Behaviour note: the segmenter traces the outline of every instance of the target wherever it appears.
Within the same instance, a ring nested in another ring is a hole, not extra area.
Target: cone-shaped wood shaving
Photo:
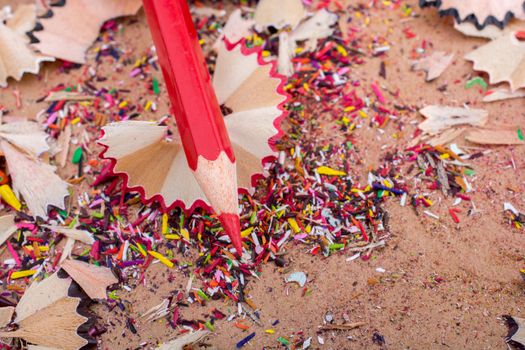
[[[263,173],[262,159],[276,154],[268,142],[280,134],[279,121],[286,114],[281,107],[287,98],[282,89],[284,78],[276,74],[274,65],[263,62],[259,52],[248,51],[243,44],[233,45],[224,42],[219,49],[213,82],[220,103],[232,112],[225,116],[225,122],[236,157],[238,183],[240,188],[251,189],[254,174]],[[195,205],[201,205],[207,202],[187,163],[177,131],[172,141],[165,140],[166,127],[158,126],[154,123],[139,121],[128,121],[108,125],[103,128],[104,135],[99,142],[107,148],[102,157],[112,160],[114,165],[113,171],[125,177],[127,186],[131,189],[140,193],[145,201],[159,200],[164,207],[182,206],[190,209]]]
[[[49,151],[49,146],[46,140],[48,136],[37,123],[26,121],[20,121],[18,122],[6,123],[0,125],[0,139],[3,139],[14,145],[33,157],[38,157],[43,153]]]
[[[441,15],[453,15],[458,23],[465,21],[472,22],[478,29],[482,29],[486,26],[491,24],[501,28],[505,26],[509,20],[515,17],[521,19],[525,18],[524,0],[499,0],[495,1],[491,0],[420,0],[421,7],[432,6],[437,6]]]
[[[46,55],[77,63],[85,63],[85,54],[87,50],[97,38],[100,28],[104,22],[113,18],[132,15],[136,14],[143,3],[139,0],[66,0],[64,6],[59,6],[53,7],[52,17],[39,19],[44,30],[32,32],[34,36],[39,42],[33,45],[38,50]]]
[[[47,61],[53,61],[53,57],[47,57],[39,54],[29,47],[29,37],[24,33],[34,27],[36,16],[36,7],[33,5],[24,5],[18,7],[12,18],[5,24],[0,20],[0,87],[7,87],[7,79],[11,77],[16,80],[20,80],[25,72],[35,74],[39,72],[41,63]]]
[[[506,82],[510,84],[511,90],[514,91],[525,86],[525,42],[521,41],[517,39],[514,32],[510,32],[482,46],[466,55],[465,59],[474,62],[474,70],[486,72],[489,75],[490,83],[495,84],[502,82]]]
[[[81,261],[68,259],[61,264],[61,266],[86,293],[91,299],[107,299],[106,290],[108,286],[118,283],[118,279],[113,274],[110,268],[92,265]]]
[[[260,28],[265,28],[271,26],[279,29],[288,25],[294,28],[298,25],[301,20],[305,17],[306,13],[302,0],[260,0],[256,9],[254,18],[257,26]]]
[[[425,142],[432,146],[445,145],[451,142],[463,134],[465,130],[464,128],[451,128],[445,130],[438,135],[427,140]]]
[[[42,281],[31,284],[22,297],[16,308],[16,317],[14,321],[18,326],[16,330],[9,332],[0,332],[0,337],[14,337],[21,338],[34,345],[66,350],[74,350],[79,349],[92,342],[85,332],[85,326],[88,322],[89,318],[81,314],[83,296],[70,277],[59,277],[58,272]]]
[[[510,21],[506,27],[502,29],[498,27],[494,26],[487,26],[480,30],[473,24],[469,22],[457,23],[454,24],[454,28],[459,31],[463,34],[467,36],[485,38],[493,40],[509,32],[516,31],[520,31],[525,29],[525,22],[522,20],[513,19],[515,20]]]
[[[338,16],[335,14],[330,12],[325,9],[316,12],[313,16],[308,19],[304,21],[295,29],[293,31],[291,35],[291,39],[295,41],[311,40],[315,40],[327,37],[333,34],[334,30],[334,26],[338,20]]]
[[[0,149],[3,151],[12,179],[13,190],[21,195],[24,199],[32,215],[47,218],[47,210],[50,205],[60,208],[65,208],[64,201],[65,197],[69,195],[68,184],[55,174],[55,168],[49,165],[20,152],[19,149],[13,146],[8,141],[0,140]]]

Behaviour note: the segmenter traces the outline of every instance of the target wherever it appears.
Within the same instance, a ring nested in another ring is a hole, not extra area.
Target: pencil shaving
[[[489,76],[491,84],[496,84],[502,82],[506,82],[510,84],[511,91],[515,91],[520,88],[525,87],[525,72],[522,67],[525,57],[525,42],[519,40],[516,36],[516,32],[510,32],[480,47],[466,55],[465,59],[472,61],[474,70],[486,72]]]
[[[213,81],[219,102],[232,111],[225,118],[225,122],[236,158],[237,168],[237,182],[240,189],[249,190],[253,187],[254,175],[263,173],[262,159],[276,155],[269,143],[280,134],[279,121],[284,115],[281,105],[286,101],[287,97],[282,90],[283,79],[275,73],[274,65],[265,63],[261,60],[260,53],[244,51],[243,44],[233,45],[224,42],[220,49]],[[195,207],[209,204],[186,161],[181,142],[176,136],[170,142],[164,138],[168,129],[151,122],[129,121],[111,124],[103,128],[104,134],[99,143],[106,147],[103,157],[114,161],[114,172],[123,176],[129,188],[140,193],[145,201],[160,201],[164,207],[182,206],[191,210]],[[175,130],[174,135],[179,135]]]
[[[67,350],[76,350],[93,342],[92,338],[86,332],[81,330],[83,325],[89,322],[89,318],[78,313],[82,299],[81,294],[73,294],[72,281],[70,277],[62,278],[56,273],[41,282],[33,282],[25,292],[15,309],[16,317],[14,321],[18,326],[17,330],[0,332],[0,337],[22,338],[28,342],[41,347],[56,348]]]
[[[61,6],[53,7],[52,17],[46,18],[41,18],[40,22],[43,27],[43,30],[32,33],[39,42],[32,46],[45,55],[76,63],[85,63],[86,59],[85,55],[87,50],[95,41],[104,22],[111,19],[136,14],[140,8],[142,3],[140,0],[129,0],[125,1],[113,0],[66,0],[65,5]]]
[[[287,26],[287,25],[295,28],[306,15],[306,11],[301,0],[261,0],[257,6],[254,17],[256,25],[260,28],[266,28],[270,26],[277,28],[281,28]]]
[[[488,25],[494,25],[501,28],[506,25],[511,18],[517,18],[521,19],[525,18],[524,4],[524,0],[477,1],[477,0],[420,0],[421,7],[432,6],[436,6],[442,15],[453,15],[457,22],[461,22],[468,21],[473,23],[477,29],[482,29]]]
[[[34,27],[36,18],[36,10],[34,5],[23,5],[18,7],[16,11],[10,19],[5,24],[0,21],[0,87],[6,87],[8,78],[12,78],[19,81],[25,73],[38,74],[41,63],[55,60],[51,57],[47,57],[37,53],[29,47],[29,37],[24,33]]]

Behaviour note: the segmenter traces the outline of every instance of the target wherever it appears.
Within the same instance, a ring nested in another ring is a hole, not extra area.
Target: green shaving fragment
[[[469,89],[473,87],[474,85],[478,85],[479,86],[485,90],[489,87],[488,86],[484,79],[478,76],[471,79],[466,82],[465,89]]]
[[[72,158],[72,162],[73,164],[77,164],[80,163],[83,154],[82,149],[81,147],[78,147],[75,151]]]
[[[282,345],[287,346],[291,343],[288,340],[282,337],[280,337],[277,339],[278,343],[279,341]]]
[[[152,79],[153,90],[155,94],[155,95],[159,95],[160,93],[159,83],[157,79],[155,78]]]

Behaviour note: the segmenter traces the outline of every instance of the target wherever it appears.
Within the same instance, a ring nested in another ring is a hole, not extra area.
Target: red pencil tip
[[[242,243],[240,231],[240,219],[238,215],[228,213],[224,213],[218,216],[224,229],[230,238],[231,241],[239,256],[242,256]]]

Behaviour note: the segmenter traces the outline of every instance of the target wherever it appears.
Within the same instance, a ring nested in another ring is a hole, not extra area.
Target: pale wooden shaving
[[[4,327],[9,324],[12,320],[13,314],[14,316],[15,307],[9,306],[5,306],[7,307],[1,307],[0,310],[0,327]]]
[[[521,145],[525,144],[525,142],[518,137],[517,130],[517,126],[514,130],[504,129],[479,129],[470,131],[466,134],[465,139],[470,142],[478,144],[491,145]]]
[[[511,91],[515,91],[520,88],[525,87],[525,72],[522,68],[525,57],[525,43],[519,41],[515,36],[515,32],[510,32],[480,47],[466,55],[465,59],[472,61],[474,70],[486,72],[489,76],[490,84],[496,84],[502,82],[506,82],[510,84]]]
[[[451,142],[459,137],[464,133],[465,129],[466,128],[451,128],[445,130],[438,135],[427,140],[426,143],[427,143],[432,146],[445,145]]]
[[[252,33],[251,27],[252,28],[256,22],[252,19],[244,19],[242,16],[242,11],[239,9],[235,9],[230,15],[223,29],[221,34],[216,41],[213,46],[215,50],[219,49],[220,45],[223,45],[222,41],[224,38],[229,42],[233,44],[238,42]]]
[[[413,70],[422,70],[427,72],[426,81],[431,81],[439,77],[448,67],[452,62],[455,54],[449,54],[440,51],[436,51],[430,55],[423,58],[417,61],[413,62],[412,67]]]
[[[36,159],[33,159],[22,153],[5,141],[0,140],[0,147],[4,154],[12,180],[12,185],[14,192],[22,195],[32,215],[47,218],[47,210],[50,205],[65,209],[64,198],[69,195],[68,184],[55,174],[55,168]]]
[[[78,283],[81,287],[91,299],[107,299],[106,291],[107,287],[112,285],[118,283],[118,279],[115,277],[110,269],[106,267],[93,265],[77,260],[66,259],[61,265],[61,266],[71,277],[74,281]]]
[[[290,40],[288,32],[284,31],[279,34],[278,64],[278,72],[288,77],[292,75],[294,71],[292,61],[294,49],[295,46],[293,41]]]
[[[10,332],[0,332],[0,337],[11,337],[22,338],[36,346],[69,350],[78,349],[88,344],[87,340],[78,335],[77,329],[88,320],[78,313],[77,309],[81,299],[67,296],[72,282],[71,278],[60,278],[56,273],[40,282],[33,282],[25,292],[15,309],[16,317],[14,322],[18,324],[18,328]]]
[[[103,128],[105,134],[98,142],[108,148],[103,156],[117,160],[114,172],[127,174],[128,187],[141,187],[147,199],[160,194],[168,207],[176,200],[180,200],[189,205],[199,200],[213,204],[225,198],[231,198],[231,203],[237,203],[237,194],[232,191],[225,193],[219,189],[210,189],[209,193],[214,193],[212,198],[207,198],[195,178],[213,177],[215,173],[227,171],[229,180],[243,188],[251,189],[252,174],[263,173],[261,159],[275,154],[267,141],[278,132],[273,121],[283,113],[278,106],[287,99],[277,91],[283,80],[271,77],[271,65],[261,65],[256,54],[244,55],[239,44],[229,51],[224,44],[219,47],[217,62],[213,82],[219,102],[229,107],[233,112],[225,117],[225,122],[237,160],[235,167],[224,152],[213,163],[199,156],[197,174],[193,173],[187,164],[180,140],[176,135],[171,142],[165,141],[166,128],[150,122],[130,121],[109,124]],[[215,207],[216,212],[237,212],[237,208],[231,207],[225,208]],[[204,166],[210,166],[212,170],[202,170]],[[149,168],[150,172],[144,172],[143,168]]]
[[[448,128],[459,125],[465,125],[482,126],[486,124],[488,120],[488,113],[486,110],[461,108],[435,105],[431,105],[423,108],[419,112],[427,119],[418,125],[419,128],[426,133],[431,134],[436,134]]]
[[[49,151],[50,148],[47,142],[48,136],[37,123],[28,121],[23,119],[6,123],[0,125],[0,139],[6,140],[33,157],[38,157],[43,153]]]
[[[254,17],[257,27],[264,28],[271,26],[279,29],[289,25],[294,29],[306,15],[306,11],[301,0],[260,0],[257,6]]]
[[[207,336],[209,332],[203,330],[199,330],[199,331],[192,333],[187,334],[180,337],[169,342],[163,344],[158,347],[157,350],[184,350],[186,346],[195,344],[202,340],[206,336]]]
[[[109,19],[136,14],[143,3],[139,0],[68,0],[66,6],[54,7],[52,16],[48,18],[41,18],[39,22],[43,25],[43,30],[33,32],[33,35],[40,41],[32,46],[45,55],[46,55],[77,63],[86,63],[85,53],[97,38],[101,26]]]
[[[297,46],[297,42],[302,41],[307,41],[302,50],[307,51],[314,50],[317,45],[317,40],[333,35],[334,27],[338,20],[338,16],[324,9],[321,9],[308,19],[304,21],[295,29],[289,34],[284,31],[280,33],[279,40],[278,67],[279,73],[290,77],[293,73],[293,66],[291,60],[295,55],[295,51]]]
[[[5,215],[1,217],[0,218],[0,246],[2,246],[17,230],[18,229],[15,223],[14,218],[15,220],[15,215],[13,214],[8,214],[10,215]]]
[[[87,231],[78,229],[62,227],[63,226],[45,225],[41,226],[47,228],[54,232],[62,234],[67,237],[86,244],[91,246],[95,241],[93,234]]]
[[[157,305],[154,306],[149,309],[140,316],[142,318],[146,318],[146,321],[151,322],[153,322],[167,315],[169,311],[168,307],[170,303],[171,302],[167,299],[163,299],[163,301]]]
[[[324,9],[318,11],[312,16],[308,19],[304,21],[295,29],[293,31],[290,37],[293,41],[314,40],[321,39],[329,36],[333,34],[335,28],[334,27],[338,20],[338,16],[335,14],[330,12]]]
[[[493,102],[510,99],[525,97],[525,89],[520,89],[513,92],[506,88],[500,88],[488,92],[483,98],[483,102]]]
[[[55,60],[51,57],[46,57],[35,52],[28,46],[29,38],[25,33],[28,27],[34,26],[36,15],[36,9],[34,5],[20,5],[6,24],[0,21],[0,87],[7,87],[7,81],[10,77],[16,80],[20,80],[25,73],[38,74],[41,63]]]
[[[85,95],[81,93],[77,92],[61,91],[55,91],[50,93],[45,99],[46,102],[60,101],[64,100],[69,101],[87,101],[95,99],[95,96]]]
[[[67,125],[64,130],[60,134],[58,140],[58,145],[60,149],[56,155],[56,160],[59,165],[63,168],[67,163],[70,146],[71,143],[72,129],[71,125]]]
[[[490,1],[468,0],[441,0],[439,7],[440,11],[446,11],[452,9],[456,11],[461,21],[466,20],[468,16],[475,16],[476,20],[479,25],[484,25],[489,17],[493,17],[500,22],[504,21],[509,13],[513,14],[514,17],[523,19],[525,16],[522,0],[506,0]]]

